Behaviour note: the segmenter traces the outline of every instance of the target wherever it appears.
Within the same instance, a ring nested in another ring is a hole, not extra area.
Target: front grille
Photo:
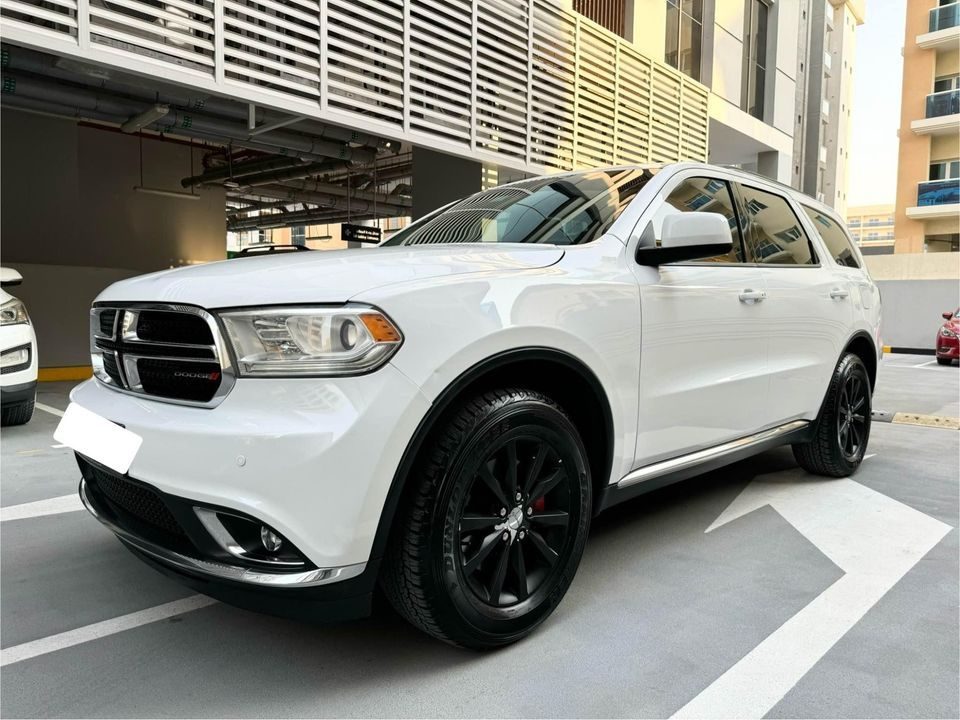
[[[112,337],[114,329],[114,323],[117,310],[107,309],[100,313],[99,318],[99,333],[105,337]]]
[[[98,370],[98,377],[113,387],[174,402],[210,405],[223,396],[233,382],[228,359],[222,355],[218,328],[211,315],[200,309],[181,305],[134,305],[120,307],[95,306],[93,310],[94,351],[102,357],[102,374]]]
[[[200,402],[207,402],[213,398],[220,384],[221,378],[219,366],[211,363],[197,362],[170,361],[165,359],[141,358],[136,361],[142,389],[145,393],[170,398]]]
[[[140,312],[136,329],[138,337],[142,340],[147,342],[213,345],[214,341],[210,328],[204,319],[198,316],[175,312],[145,310]]]
[[[122,380],[115,356],[111,353],[104,353],[102,357],[104,370],[113,382],[118,386],[122,386]]]

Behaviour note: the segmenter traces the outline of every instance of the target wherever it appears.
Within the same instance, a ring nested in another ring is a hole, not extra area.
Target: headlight
[[[941,336],[954,338],[958,335],[953,331],[943,326],[940,331]]]
[[[23,302],[15,298],[12,298],[0,306],[0,325],[30,324],[30,320]]]
[[[402,342],[402,334],[385,315],[372,308],[350,305],[336,308],[267,308],[225,312],[220,314],[236,356],[239,376],[342,376],[370,372],[385,363]]]

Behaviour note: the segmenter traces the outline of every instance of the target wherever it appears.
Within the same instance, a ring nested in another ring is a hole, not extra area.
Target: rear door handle
[[[838,300],[846,299],[849,295],[848,291],[841,288],[834,288],[830,291],[829,295],[831,299]]]
[[[755,304],[763,301],[766,297],[766,291],[754,290],[748,288],[743,290],[739,295],[739,300],[744,303],[749,304]]]

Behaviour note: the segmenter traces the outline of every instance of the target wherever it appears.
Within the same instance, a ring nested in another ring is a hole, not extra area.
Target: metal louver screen
[[[5,40],[175,83],[367,132],[408,141],[532,174],[614,164],[706,159],[708,138],[707,89],[676,70],[642,55],[628,41],[553,0],[2,0],[0,26]]]

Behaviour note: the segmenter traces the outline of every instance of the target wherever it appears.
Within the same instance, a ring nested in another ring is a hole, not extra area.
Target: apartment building
[[[895,224],[894,220],[895,206],[891,204],[881,205],[853,206],[848,207],[846,213],[847,224],[851,237],[858,245],[864,255],[890,254],[894,252],[895,236]]]
[[[794,158],[793,185],[804,192],[829,204],[842,214],[846,211],[854,65],[856,42],[856,29],[865,20],[865,3],[861,0],[801,0],[797,90],[797,112],[794,139]]]
[[[765,0],[574,0],[572,7],[628,38],[644,53],[662,60],[710,88],[710,161],[737,165],[788,183],[843,211],[846,204],[855,30],[864,20],[865,0],[793,0],[784,3]]]
[[[960,2],[945,0],[907,0],[901,113],[895,220],[896,253],[947,252],[960,250]]]

